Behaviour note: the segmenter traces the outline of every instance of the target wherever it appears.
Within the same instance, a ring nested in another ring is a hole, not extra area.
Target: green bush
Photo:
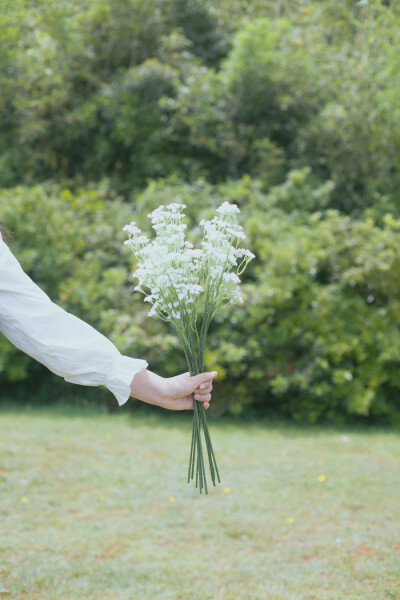
[[[300,132],[295,143],[297,160],[313,167],[314,172],[322,179],[330,178],[335,184],[332,206],[348,213],[360,214],[366,208],[373,205],[382,194],[391,194],[392,210],[399,214],[400,203],[399,186],[400,112],[398,100],[400,92],[400,71],[397,56],[393,49],[398,47],[400,41],[398,25],[388,17],[379,19],[366,32],[360,31],[361,40],[356,44],[346,44],[331,57],[336,72],[334,77],[321,79],[323,84],[336,92],[335,97],[319,106],[314,116]],[[347,58],[340,63],[341,55]]]
[[[178,27],[190,42],[191,51],[205,63],[212,66],[218,66],[222,58],[226,56],[229,48],[228,37],[222,26],[223,20],[218,18],[215,13],[215,8],[210,6],[208,2],[204,0],[173,0],[167,4],[167,16],[170,19],[172,27]]]
[[[133,218],[147,228],[147,213],[158,205],[177,200],[186,204],[189,222],[193,225],[202,217],[209,216],[223,199],[241,206],[241,221],[248,235],[247,245],[257,255],[243,282],[244,304],[219,315],[211,329],[206,358],[208,369],[219,369],[219,383],[215,397],[215,411],[239,413],[249,406],[259,411],[273,411],[302,420],[345,420],[359,416],[399,422],[400,406],[397,395],[400,385],[400,333],[399,329],[400,305],[397,297],[400,281],[397,265],[400,259],[399,220],[388,213],[379,224],[370,217],[356,220],[332,210],[316,210],[317,206],[329,205],[331,186],[314,187],[311,171],[291,172],[288,181],[265,194],[260,183],[247,177],[216,186],[200,181],[190,186],[175,179],[154,181],[136,200],[135,209],[110,193],[107,185],[75,194],[42,187],[18,188],[3,193],[0,199],[0,221],[15,231],[15,252],[30,275],[55,301],[93,325],[112,339],[123,353],[147,358],[152,369],[165,375],[171,375],[185,368],[182,352],[172,331],[163,323],[149,318],[141,296],[132,292],[131,274],[133,267],[131,256],[123,246],[122,226]],[[1,371],[3,381],[28,378],[35,366],[2,339]],[[309,214],[302,210],[307,197]]]
[[[299,130],[315,113],[319,105],[325,101],[329,91],[320,87],[320,78],[315,78],[316,58],[323,50],[322,31],[316,28],[310,29],[295,27],[286,17],[278,20],[262,18],[252,21],[240,30],[235,39],[233,48],[224,65],[224,79],[230,98],[232,120],[243,129],[242,135],[247,142],[266,137],[288,149]]]
[[[391,193],[393,210],[398,212],[399,198],[399,112],[397,99],[399,95],[400,73],[395,49],[399,44],[398,22],[391,11],[376,3],[369,8],[350,6],[348,1],[319,7],[315,5],[305,8],[301,17],[269,18],[254,19],[241,28],[234,39],[232,50],[224,63],[219,79],[223,88],[222,95],[225,100],[225,111],[232,123],[236,147],[243,148],[236,174],[250,173],[254,176],[262,177],[256,151],[264,138],[280,149],[286,168],[310,166],[320,181],[333,181],[335,188],[331,198],[331,207],[355,214],[374,204],[381,195]]]
[[[80,172],[96,179],[100,178],[105,171],[119,189],[126,191],[130,189],[143,186],[147,178],[162,176],[168,173],[170,159],[161,138],[164,112],[162,106],[163,100],[175,97],[179,74],[176,70],[152,58],[142,64],[125,71],[123,75],[112,83],[101,88],[95,98],[91,98],[75,115],[80,120],[81,142],[83,148],[90,143],[91,147],[83,154]],[[87,132],[87,126],[91,120],[87,113],[95,115],[92,128]]]

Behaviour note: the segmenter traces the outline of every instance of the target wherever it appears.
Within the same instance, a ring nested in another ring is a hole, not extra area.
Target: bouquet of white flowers
[[[173,324],[181,341],[191,376],[204,371],[204,356],[206,337],[211,320],[219,308],[242,301],[239,288],[240,281],[239,276],[254,256],[249,250],[238,247],[239,240],[246,239],[242,228],[237,222],[238,207],[225,202],[217,209],[218,215],[208,221],[199,222],[204,234],[200,248],[194,248],[190,242],[185,240],[184,205],[175,203],[157,208],[148,216],[156,233],[155,239],[149,240],[133,222],[123,228],[130,236],[124,243],[131,247],[138,261],[137,269],[133,275],[140,282],[135,289],[145,294],[144,300],[152,305],[148,316],[158,315],[162,319]],[[194,415],[188,477],[188,482],[193,478],[196,470],[196,484],[201,494],[203,487],[208,494],[201,435],[203,429],[212,481],[215,487],[216,478],[220,479],[215,457],[208,429],[205,410],[201,402],[194,402]]]

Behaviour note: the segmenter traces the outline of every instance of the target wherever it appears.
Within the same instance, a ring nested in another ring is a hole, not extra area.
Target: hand
[[[191,377],[189,373],[185,373],[171,378],[163,378],[146,369],[144,369],[135,374],[131,384],[131,396],[147,403],[157,405],[170,410],[188,410],[193,409],[193,393],[195,400],[202,402],[205,409],[209,409],[211,398],[212,384],[212,380],[217,376],[217,372],[204,373]]]

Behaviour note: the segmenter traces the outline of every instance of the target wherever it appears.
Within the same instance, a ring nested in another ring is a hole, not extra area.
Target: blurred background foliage
[[[12,248],[27,272],[55,301],[108,335],[123,353],[147,358],[153,370],[169,376],[186,367],[173,330],[149,318],[141,297],[133,293],[132,258],[123,245],[122,225],[134,219],[146,227],[146,214],[161,203],[185,202],[193,226],[225,200],[239,204],[248,247],[256,254],[243,282],[244,304],[220,315],[212,327],[207,354],[208,367],[220,372],[213,413],[269,412],[304,421],[366,421],[400,423],[400,234],[400,60],[400,8],[396,2],[373,0],[219,0],[61,0],[0,2],[0,70],[0,221],[14,233]],[[0,338],[0,378],[4,390],[16,397],[33,384],[37,401],[52,401],[72,389]]]

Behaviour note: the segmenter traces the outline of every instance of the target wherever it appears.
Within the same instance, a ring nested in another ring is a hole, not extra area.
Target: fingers
[[[213,388],[213,386],[211,382],[206,382],[208,383],[203,384],[195,390],[195,394],[203,395],[204,394],[210,394]]]
[[[204,409],[206,410],[210,407],[210,403],[208,401],[204,401],[203,404]],[[190,408],[194,408],[193,405],[193,400],[192,402],[192,407]]]
[[[210,392],[212,388],[212,387],[211,383],[207,388],[200,393],[199,389],[195,391],[194,397],[195,401],[203,402],[203,406],[206,411],[210,406],[211,396]]]
[[[211,394],[195,394],[194,397],[197,400],[203,402],[209,402],[211,399]]]
[[[212,382],[211,381],[207,381],[202,384],[194,391],[194,395],[195,399],[203,402],[212,400],[211,399],[211,392],[213,388]]]
[[[206,384],[209,385],[213,379],[219,374],[215,371],[213,372],[206,372],[192,377],[191,380],[194,385],[194,389],[199,388],[202,384]]]
[[[191,396],[184,398],[179,406],[174,406],[175,411],[176,410],[193,410],[194,406],[194,401],[192,396]],[[210,405],[209,401],[204,401],[203,404],[204,409],[207,410],[210,406]]]
[[[216,371],[212,372],[208,372],[197,375],[191,378],[193,384],[197,385],[194,390],[194,399],[197,401],[202,402],[205,410],[207,410],[210,406],[211,396],[211,392],[213,388],[212,382],[215,377],[219,374]]]

